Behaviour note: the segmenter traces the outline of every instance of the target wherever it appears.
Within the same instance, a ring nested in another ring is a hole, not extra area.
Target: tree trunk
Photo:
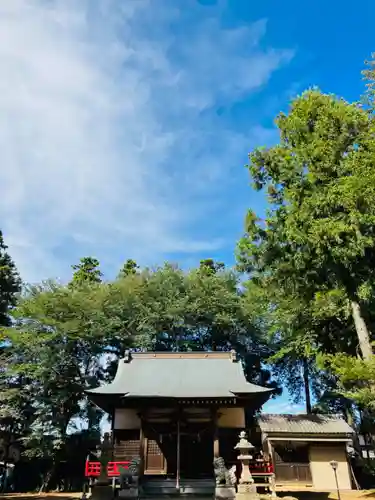
[[[43,482],[39,490],[39,495],[47,490],[52,478],[54,472],[55,466],[55,464],[52,464],[52,466],[50,470],[44,475]]]
[[[305,397],[306,413],[309,414],[312,412],[311,398],[309,380],[309,370],[308,363],[306,359],[304,359],[303,362],[303,379],[304,383]]]
[[[5,472],[4,479],[2,486],[2,492],[5,493],[8,485],[8,465],[10,457],[9,458],[10,453],[10,449],[12,440],[13,432],[13,427],[11,424],[5,432],[5,440],[4,459],[3,463]]]
[[[351,300],[352,317],[354,322],[357,335],[358,336],[359,344],[363,359],[371,359],[372,355],[373,355],[372,348],[370,341],[369,330],[368,332],[367,326],[363,317],[360,305],[357,301]]]
[[[353,412],[352,414],[352,409],[347,405],[345,409],[345,418],[349,426],[353,427],[354,423]]]

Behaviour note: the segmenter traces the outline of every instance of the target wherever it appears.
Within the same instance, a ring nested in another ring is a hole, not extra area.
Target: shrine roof
[[[87,391],[89,395],[113,396],[155,398],[230,398],[236,396],[259,395],[266,401],[272,390],[247,382],[243,370],[241,362],[237,361],[231,352],[195,352],[155,353],[149,352],[147,353],[133,353],[127,358],[120,359],[115,377],[112,383]]]
[[[258,418],[258,423],[261,431],[270,434],[287,434],[332,435],[350,435],[355,433],[345,420],[337,416],[332,415],[314,414],[291,415],[289,414],[261,414]]]

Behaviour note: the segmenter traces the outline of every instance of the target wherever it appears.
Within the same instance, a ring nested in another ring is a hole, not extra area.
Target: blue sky
[[[313,85],[355,101],[364,90],[360,73],[375,44],[370,0],[351,1],[317,1],[303,5],[295,0],[256,2],[245,0],[56,0],[14,0],[0,4],[0,226],[25,281],[36,281],[49,277],[69,278],[71,265],[87,254],[97,256],[108,279],[115,275],[123,261],[132,257],[144,266],[174,260],[186,267],[197,264],[201,258],[212,257],[232,265],[234,244],[241,234],[245,210],[250,207],[262,213],[265,207],[262,196],[251,191],[245,165],[250,149],[278,141],[272,121],[280,110],[286,110],[291,97]]]

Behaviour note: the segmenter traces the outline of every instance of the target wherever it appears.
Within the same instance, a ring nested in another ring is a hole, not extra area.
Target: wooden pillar
[[[218,416],[218,410],[214,409],[212,412],[213,430],[213,453],[215,458],[219,457],[220,456],[219,437]]]
[[[277,497],[276,492],[276,484],[275,473],[272,473],[271,476],[269,476],[268,480],[269,482],[271,494],[271,498],[275,498]]]
[[[145,466],[145,438],[144,425],[144,421],[140,414],[140,424],[141,422],[140,430],[139,447],[140,467],[140,472],[142,476],[144,474]]]
[[[176,455],[177,453],[176,460],[176,488],[179,492],[180,488],[180,471],[181,465],[180,461],[181,455],[180,444],[181,446],[180,439],[180,413],[178,414],[177,425],[177,443]]]
[[[111,434],[112,450],[111,454],[112,456],[111,460],[115,460],[115,444],[116,446],[115,437],[115,420],[116,408],[112,408],[111,411]]]
[[[270,440],[268,436],[267,435],[266,441],[267,439],[267,444],[268,450],[269,460],[271,460],[273,464],[273,466],[275,461],[274,458],[274,450],[273,445]]]
[[[267,460],[272,460],[272,452],[269,441],[267,436],[262,433],[261,434],[261,444],[264,457]]]

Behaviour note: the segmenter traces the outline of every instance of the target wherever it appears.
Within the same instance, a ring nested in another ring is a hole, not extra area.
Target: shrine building
[[[112,417],[113,459],[117,461],[129,460],[140,456],[144,475],[160,486],[162,478],[164,484],[180,490],[188,484],[198,488],[211,488],[213,483],[213,460],[215,456],[223,457],[228,467],[236,463],[237,455],[234,447],[238,440],[239,432],[247,427],[246,414],[252,414],[262,406],[272,394],[272,390],[247,382],[241,364],[234,352],[161,352],[129,353],[119,361],[117,372],[112,383],[87,391],[89,398]]]
[[[151,495],[174,493],[211,494],[215,486],[213,466],[214,457],[222,457],[227,467],[238,465],[236,445],[240,431],[245,430],[254,447],[254,465],[270,466],[276,477],[277,485],[293,485],[324,490],[335,489],[337,478],[342,489],[351,489],[353,481],[346,448],[352,440],[354,432],[345,421],[338,417],[319,415],[261,415],[254,419],[256,413],[272,394],[272,390],[247,382],[242,365],[234,352],[160,352],[128,353],[119,362],[116,375],[112,383],[86,391],[90,400],[109,414],[112,422],[113,462],[125,462],[140,457],[143,483]],[[337,464],[336,476],[331,466],[333,462]]]

